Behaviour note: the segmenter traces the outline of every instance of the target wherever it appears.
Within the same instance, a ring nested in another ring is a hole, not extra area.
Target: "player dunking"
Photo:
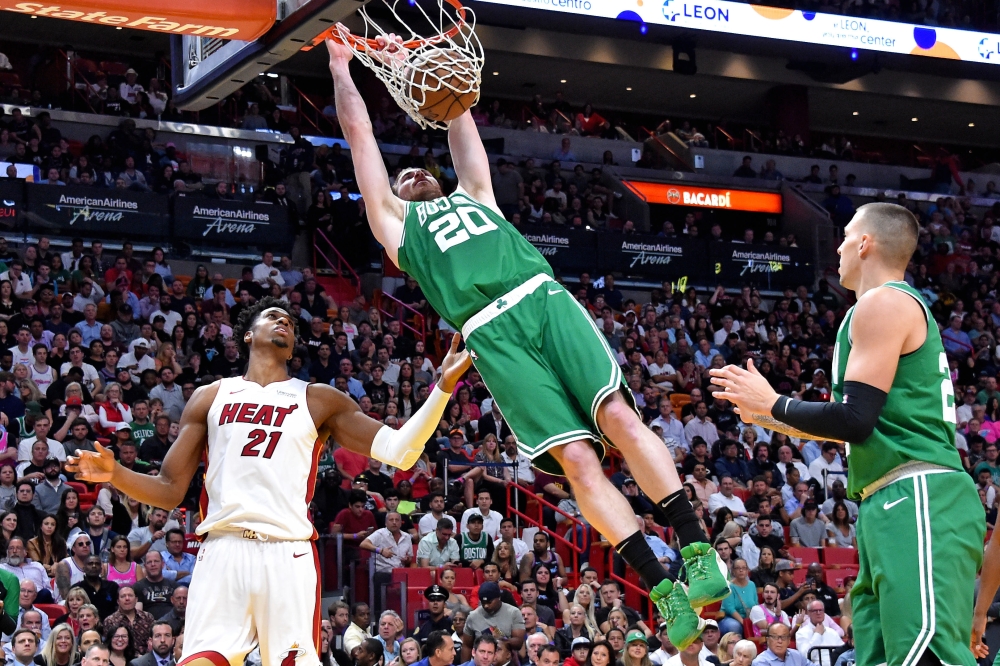
[[[833,358],[833,402],[802,402],[778,395],[750,362],[747,371],[735,365],[712,371],[713,383],[725,388],[724,396],[738,406],[742,420],[784,429],[786,425],[819,438],[845,441],[849,463],[848,494],[861,501],[856,529],[861,571],[851,592],[856,659],[858,666],[937,664],[973,666],[975,660],[969,646],[975,576],[981,561],[985,524],[974,481],[965,473],[954,443],[956,416],[949,366],[936,323],[919,293],[902,280],[917,244],[918,222],[908,210],[895,204],[875,203],[862,206],[847,226],[840,252],[840,282],[858,298],[840,326]]]
[[[348,72],[352,49],[327,39],[340,124],[351,147],[357,181],[364,198],[372,230],[392,261],[418,281],[429,303],[450,324],[461,329],[479,372],[516,436],[520,449],[538,468],[568,477],[586,520],[608,538],[620,554],[642,577],[670,628],[670,640],[680,649],[696,639],[705,623],[692,611],[728,595],[724,564],[710,547],[661,440],[641,422],[616,359],[588,314],[554,278],[547,262],[503,217],[495,201],[487,157],[470,111],[451,122],[447,136],[459,183],[457,191],[446,198],[435,178],[425,170],[409,169],[400,174],[392,190],[366,108]],[[601,465],[605,437],[622,451],[643,491],[662,508],[679,538],[686,564],[688,587],[673,584],[638,529],[628,502],[607,479]],[[399,39],[379,37],[385,57],[406,57]]]
[[[246,654],[259,643],[264,666],[316,665],[320,624],[318,558],[313,544],[316,534],[308,513],[322,443],[332,436],[341,446],[404,469],[413,465],[438,424],[452,389],[471,363],[467,353],[457,353],[457,340],[443,363],[443,378],[423,407],[397,431],[367,417],[349,397],[331,387],[290,378],[285,368],[295,344],[295,323],[285,302],[268,297],[242,313],[233,335],[250,358],[245,376],[223,379],[196,391],[182,413],[180,434],[165,457],[159,476],[138,475],[116,463],[110,451],[102,448],[69,461],[67,468],[89,483],[107,482],[145,504],[171,509],[181,502],[204,454],[208,454],[205,487],[209,506],[196,532],[207,537],[199,553],[191,585],[182,665],[241,666]]]

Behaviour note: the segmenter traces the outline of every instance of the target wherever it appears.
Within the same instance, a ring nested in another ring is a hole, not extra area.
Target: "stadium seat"
[[[744,502],[748,500],[751,494],[749,490],[744,488],[734,487],[733,491],[733,495],[737,496]]]
[[[72,481],[68,481],[67,484],[68,485],[75,490],[76,490],[79,495],[83,495],[89,493],[90,491],[86,484],[81,482]]]
[[[797,565],[806,566],[813,563],[821,563],[819,549],[815,548],[801,547],[793,546],[788,549],[790,557]]]
[[[61,618],[67,611],[66,607],[65,607],[60,604],[39,604],[41,603],[33,605],[38,609],[46,613],[49,619],[50,627],[54,627],[57,619]]]
[[[435,582],[435,578],[436,570],[424,568],[410,568],[405,570],[407,577],[406,581],[408,586],[412,588],[418,588],[421,592]]]
[[[756,628],[752,620],[748,617],[743,619],[743,634],[744,638],[754,637],[755,632]]]
[[[826,582],[829,586],[839,590],[844,587],[844,579],[848,576],[857,576],[858,572],[858,568],[840,568],[836,569],[827,569],[825,572]]]
[[[824,566],[828,568],[837,568],[848,567],[857,568],[859,563],[858,552],[855,548],[828,548],[823,548],[822,557]]]
[[[476,586],[474,570],[470,568],[453,568],[456,578],[455,587],[471,588]]]
[[[235,278],[226,278],[223,282],[224,286],[231,292],[235,292],[234,291],[239,281],[239,280]],[[234,293],[234,297],[238,295]]]
[[[670,396],[670,400],[673,407],[678,408],[691,403],[691,398],[689,394],[677,393],[672,393]]]
[[[805,581],[807,574],[807,568],[798,568],[793,571],[793,583],[797,586],[802,585]]]

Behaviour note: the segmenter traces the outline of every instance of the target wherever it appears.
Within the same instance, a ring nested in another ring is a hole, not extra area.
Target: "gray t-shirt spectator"
[[[494,195],[498,205],[517,205],[520,196],[519,185],[522,185],[523,180],[519,172],[515,169],[511,169],[505,173],[503,169],[493,175],[492,179]]]
[[[465,634],[475,637],[485,632],[489,632],[494,627],[498,629],[504,638],[510,638],[514,629],[525,630],[525,623],[521,611],[516,607],[503,602],[497,613],[493,615],[488,615],[482,606],[471,612],[467,618],[464,630]]]
[[[790,526],[791,531],[790,534],[793,541],[797,538],[800,546],[816,548],[823,547],[826,532],[825,523],[817,518],[811,525],[803,518],[801,517],[791,521]]]
[[[161,552],[166,552],[165,537],[158,540],[152,541],[153,532],[148,526],[135,528],[128,533],[128,539],[132,549],[136,549],[146,543],[152,542],[152,543],[149,550]],[[163,530],[168,529],[164,526]]]

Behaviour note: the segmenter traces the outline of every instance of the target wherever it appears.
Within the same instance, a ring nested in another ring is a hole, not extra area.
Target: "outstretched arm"
[[[182,413],[178,438],[167,452],[157,477],[141,474],[127,469],[115,461],[113,453],[96,443],[97,452],[81,451],[79,457],[67,458],[66,470],[76,474],[77,479],[90,483],[110,482],[114,487],[143,504],[171,510],[182,502],[200,462],[207,443],[207,421],[208,411],[218,391],[218,382],[195,391]]]
[[[390,259],[398,265],[398,251],[403,229],[404,203],[392,193],[383,160],[374,136],[367,108],[350,75],[349,66],[354,51],[350,47],[328,38],[326,43],[330,56],[329,68],[333,77],[339,122],[345,137],[349,144],[354,165],[356,178],[367,209],[367,215],[373,234],[384,247]],[[347,27],[339,26],[345,34]]]
[[[1000,584],[1000,530],[995,530],[985,551],[981,573],[980,585],[975,607],[971,638],[971,650],[978,659],[986,658],[990,649],[983,643],[983,635],[986,629],[987,621],[987,614],[992,604]]]
[[[449,139],[449,147],[460,187],[476,200],[487,205],[495,207],[496,203],[492,186],[489,161],[480,136],[470,111],[467,111],[450,123],[448,135]]]

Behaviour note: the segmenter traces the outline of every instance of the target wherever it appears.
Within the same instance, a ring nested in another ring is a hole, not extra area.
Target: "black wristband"
[[[771,416],[799,430],[822,438],[859,443],[868,438],[873,431],[887,399],[887,393],[863,382],[847,381],[844,385],[844,398],[842,402],[807,402],[782,396],[772,405]]]

